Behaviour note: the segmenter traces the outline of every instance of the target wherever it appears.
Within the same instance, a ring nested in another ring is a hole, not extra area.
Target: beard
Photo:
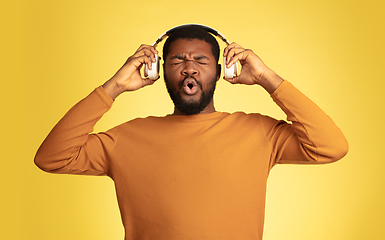
[[[164,78],[167,90],[173,102],[176,109],[177,109],[185,115],[193,115],[198,114],[206,108],[213,98],[216,86],[217,78],[216,76],[211,80],[208,86],[207,90],[203,90],[202,83],[197,81],[193,76],[186,76],[185,79],[178,84],[178,89],[173,89],[168,82],[166,74],[164,74]],[[181,91],[180,91],[183,86],[183,81],[188,78],[193,78],[196,82],[201,91],[201,97],[197,100],[187,100],[183,99],[181,95]]]

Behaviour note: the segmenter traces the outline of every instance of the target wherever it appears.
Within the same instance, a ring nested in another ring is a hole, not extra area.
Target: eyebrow
[[[184,59],[184,56],[179,54],[177,55],[176,55],[170,58],[171,59],[182,59],[180,60]]]

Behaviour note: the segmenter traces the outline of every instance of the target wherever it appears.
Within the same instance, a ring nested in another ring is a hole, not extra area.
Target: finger
[[[147,86],[152,85],[161,77],[159,75],[158,78],[154,80],[152,80],[148,78],[142,78],[143,87]]]
[[[243,64],[242,61],[246,60],[249,56],[250,55],[250,51],[248,50],[243,50],[239,51],[234,51],[234,54],[230,60],[229,58],[228,65],[226,66],[231,66],[238,61],[240,61],[242,65]]]
[[[136,52],[138,52],[142,50],[143,49],[148,49],[152,51],[157,54],[158,52],[155,48],[154,46],[145,44],[142,44],[137,50]]]
[[[223,56],[225,56],[229,55],[229,54],[232,50],[239,49],[243,49],[239,44],[232,42],[234,43],[232,43],[225,48]]]
[[[133,56],[135,57],[139,57],[143,55],[144,55],[151,59],[151,62],[156,62],[156,58],[155,55],[157,52],[158,51],[154,52],[154,49],[144,48],[134,54]]]
[[[238,76],[234,76],[233,78],[229,78],[223,77],[223,79],[232,84],[236,84],[239,83],[238,78]]]
[[[143,56],[135,57],[131,58],[126,64],[131,70],[138,70],[144,65],[142,64],[146,64],[150,67],[148,68],[151,69],[152,62],[151,61],[146,55],[141,55]],[[131,69],[131,68],[135,68],[136,69]]]
[[[224,52],[223,56],[227,56],[229,50],[233,48],[238,48],[241,46],[234,42],[230,44],[224,49]]]
[[[233,59],[235,58],[233,57],[235,57],[243,50],[231,50],[228,55],[226,59],[225,67],[228,68],[232,67],[234,63],[235,64],[238,60],[238,58]]]
[[[152,63],[155,62],[154,60],[149,58],[147,55],[144,55],[142,56],[137,60],[141,61],[141,67],[140,65],[138,69],[142,67],[143,64],[146,64],[149,70],[152,70]]]
[[[156,62],[156,59],[155,54],[158,54],[158,52],[154,46],[145,44],[142,44],[137,50],[134,54],[133,56],[137,57],[141,55],[141,54],[145,54],[149,57],[151,58],[152,62]]]
[[[242,75],[235,76],[232,78],[225,78],[224,76],[224,80],[225,80],[232,84],[240,84],[251,85],[255,84],[252,80],[252,79],[241,74]]]
[[[124,65],[139,57],[143,56],[141,55],[146,55],[146,51],[147,52],[147,56],[151,59],[152,54],[150,53],[151,51],[146,47],[152,47],[148,45],[141,45],[134,54],[127,59]],[[154,59],[155,59],[154,55],[153,58]]]
[[[241,47],[234,47],[230,49],[229,49],[227,53],[226,60],[226,66],[231,67],[229,66],[233,66],[231,65],[236,62],[237,61],[232,61],[234,57],[240,53],[244,51],[246,51]],[[232,63],[230,62],[234,62]]]

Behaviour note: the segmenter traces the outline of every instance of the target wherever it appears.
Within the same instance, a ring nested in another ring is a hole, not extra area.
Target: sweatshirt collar
[[[192,115],[167,115],[166,118],[177,121],[190,121],[188,122],[203,121],[210,120],[219,118],[223,115],[225,115],[228,113],[219,112],[215,112],[213,113],[202,114]]]

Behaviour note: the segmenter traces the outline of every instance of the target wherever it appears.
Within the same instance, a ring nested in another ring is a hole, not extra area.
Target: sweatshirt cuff
[[[287,88],[294,87],[289,81],[285,80],[278,86],[278,88],[270,95],[272,98],[276,98],[279,94],[287,89]]]
[[[114,102],[114,101],[106,92],[102,86],[99,86],[99,87],[95,89],[95,91],[108,106],[112,106]]]

